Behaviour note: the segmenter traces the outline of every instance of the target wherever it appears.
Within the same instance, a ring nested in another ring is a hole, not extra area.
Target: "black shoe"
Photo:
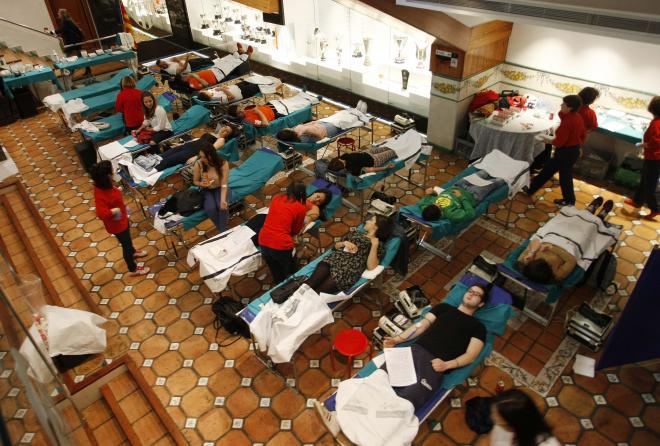
[[[521,190],[522,190],[522,192],[529,196],[533,195],[533,194],[528,186],[523,186]]]
[[[558,206],[560,207],[567,206],[574,206],[574,203],[570,203],[563,199],[556,199],[552,202]]]
[[[611,210],[612,211],[614,204],[612,200],[607,200],[603,205],[598,215],[598,216],[603,222]]]
[[[587,207],[587,209],[590,213],[595,214],[597,209],[603,204],[603,198],[599,196],[598,195]]]

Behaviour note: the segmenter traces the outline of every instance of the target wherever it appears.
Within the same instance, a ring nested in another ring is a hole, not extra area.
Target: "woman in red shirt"
[[[131,238],[128,216],[126,207],[123,201],[121,191],[117,188],[113,186],[112,173],[112,162],[105,160],[93,166],[91,173],[92,178],[94,182],[94,191],[96,211],[97,216],[102,220],[108,233],[115,235],[118,239],[122,247],[124,259],[132,276],[146,275],[149,271],[148,267],[137,266],[135,259],[144,257],[148,254],[144,251],[137,251],[133,246]]]
[[[655,222],[655,217],[660,215],[656,193],[658,182],[660,175],[660,96],[654,96],[649,104],[648,110],[653,116],[653,118],[644,134],[642,144],[644,156],[640,183],[632,199],[626,199],[624,203],[634,207],[639,208],[646,203],[651,212],[642,218]]]
[[[130,132],[140,127],[144,120],[144,116],[142,106],[142,91],[135,88],[136,84],[134,78],[130,76],[125,76],[121,82],[121,90],[118,94],[116,100],[116,108],[117,112],[122,113],[125,126],[125,130],[126,134],[130,134]]]
[[[584,122],[578,111],[582,105],[579,95],[568,95],[563,98],[559,115],[561,122],[555,132],[555,136],[551,142],[555,147],[554,155],[543,168],[540,173],[531,180],[529,187],[523,190],[531,196],[546,183],[555,173],[559,172],[560,185],[563,198],[554,201],[558,206],[574,205],[576,201],[573,184],[573,167],[580,155],[580,147],[584,140],[586,135]]]
[[[293,256],[294,236],[300,233],[303,228],[305,217],[307,212],[306,201],[306,188],[302,182],[295,181],[288,186],[286,195],[281,194],[274,197],[269,207],[269,211],[263,226],[259,233],[258,239],[263,258],[268,266],[275,284],[280,283],[296,271],[296,263]]]
[[[582,101],[582,105],[578,111],[578,113],[583,119],[587,134],[598,127],[597,115],[589,105],[593,104],[600,94],[598,90],[592,87],[584,87],[578,94],[578,95]]]

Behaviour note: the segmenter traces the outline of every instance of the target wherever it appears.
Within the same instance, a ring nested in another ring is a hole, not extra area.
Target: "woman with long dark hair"
[[[204,141],[198,154],[198,159],[195,163],[193,169],[193,184],[203,188],[203,206],[209,217],[220,232],[223,232],[226,228],[228,220],[228,201],[230,198],[230,192],[228,186],[228,182],[229,170],[228,165],[217,153],[213,146],[209,141]]]
[[[490,446],[560,446],[559,441],[553,436],[550,428],[544,420],[542,415],[530,397],[522,391],[517,389],[511,389],[494,397],[491,407],[491,416],[494,426],[490,434]]]
[[[149,143],[153,148],[157,148],[157,144],[173,135],[172,129],[172,125],[167,117],[167,113],[163,107],[158,104],[153,94],[148,91],[142,91],[142,105],[144,120],[141,126],[134,132],[133,136],[138,137],[143,130],[151,132]]]
[[[110,161],[105,160],[100,162],[92,167],[91,174],[94,184],[94,190],[96,213],[103,222],[107,232],[116,236],[122,247],[124,259],[132,276],[146,275],[149,271],[148,267],[137,266],[136,259],[147,256],[146,251],[139,251],[134,248],[131,237],[127,210],[123,200],[121,191],[113,185],[112,175],[113,177],[112,165]]]
[[[258,239],[263,258],[267,265],[276,284],[281,282],[296,271],[296,262],[293,256],[293,249],[295,245],[294,237],[304,228],[304,222],[307,211],[306,202],[306,187],[301,181],[294,181],[289,184],[286,194],[275,195],[270,204],[269,210],[263,226],[260,231]]]

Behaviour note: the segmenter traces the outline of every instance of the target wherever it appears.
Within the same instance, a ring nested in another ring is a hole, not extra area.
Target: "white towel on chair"
[[[356,109],[348,109],[339,111],[328,117],[320,119],[319,121],[331,124],[343,130],[360,127],[369,123],[369,116]]]
[[[90,108],[87,106],[81,98],[78,98],[67,101],[61,108],[63,113],[70,128],[72,128],[75,123],[72,121],[71,116],[76,113],[80,113]]]
[[[367,377],[350,379],[340,383],[336,394],[336,407],[337,419],[343,433],[355,444],[361,446],[403,446],[411,444],[418,432],[419,422],[415,415],[412,403],[396,395],[390,384],[387,372],[379,369]]]
[[[124,157],[119,159],[118,163],[127,167],[130,175],[133,180],[137,183],[144,182],[151,186],[155,185],[160,177],[162,173],[154,168],[148,171],[144,169],[138,165],[133,161],[131,157]]]
[[[300,92],[295,96],[280,100],[273,100],[269,101],[280,115],[288,115],[294,112],[319,103],[319,99],[316,97],[304,92]]]
[[[303,284],[300,288],[281,305],[277,305],[272,300],[265,304],[250,325],[250,329],[256,340],[261,351],[267,353],[274,363],[280,363],[290,361],[294,353],[307,337],[334,321],[331,311],[315,291],[308,286]]]
[[[246,225],[240,225],[224,232],[191,248],[188,253],[187,262],[191,267],[199,261],[200,276],[212,292],[218,293],[226,289],[228,281],[232,275],[243,275],[257,271],[261,264],[261,256],[251,239],[256,233]]]
[[[46,105],[51,111],[56,112],[61,109],[65,102],[64,98],[61,94],[57,93],[58,94],[53,94],[45,97],[43,100],[44,105]]]
[[[245,79],[246,82],[258,85],[261,93],[266,94],[270,94],[275,93],[278,86],[281,85],[281,80],[277,78],[270,76],[266,76],[255,74]]]
[[[507,184],[509,188],[509,197],[512,197],[525,186],[529,185],[530,176],[529,171],[529,163],[513,159],[499,150],[495,149],[489,153],[479,161],[474,164],[474,167],[486,171],[492,177],[503,179]]]
[[[607,227],[602,220],[588,211],[569,206],[560,209],[559,213],[549,221],[532,236],[532,240],[539,240],[543,243],[549,243],[565,250],[576,258],[578,266],[586,270],[597,257],[616,242],[620,234],[620,227]]]
[[[392,149],[396,152],[398,160],[405,160],[406,168],[410,168],[414,164],[421,154],[423,139],[421,135],[415,129],[410,129],[404,133],[388,139],[378,145]]]

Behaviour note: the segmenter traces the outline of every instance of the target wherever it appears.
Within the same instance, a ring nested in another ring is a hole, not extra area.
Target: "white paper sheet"
[[[384,349],[384,353],[390,384],[394,387],[403,387],[415,384],[417,381],[412,354],[410,347],[403,347],[401,348],[388,348]]]
[[[489,185],[493,182],[492,181],[481,178],[478,174],[475,173],[465,177],[465,180],[474,185],[480,187],[484,187]]]
[[[116,141],[104,145],[99,148],[99,154],[101,159],[106,160],[111,160],[127,152],[127,149],[118,142]]]
[[[578,354],[577,353],[573,367],[574,373],[592,378],[594,378],[595,374],[595,359],[591,358]]]
[[[138,143],[135,139],[133,139],[129,140],[131,141],[126,142],[123,146],[127,148],[133,147],[139,144]]]
[[[385,355],[383,354],[381,354],[372,359],[372,361],[376,367],[376,368],[380,368],[385,362]]]

